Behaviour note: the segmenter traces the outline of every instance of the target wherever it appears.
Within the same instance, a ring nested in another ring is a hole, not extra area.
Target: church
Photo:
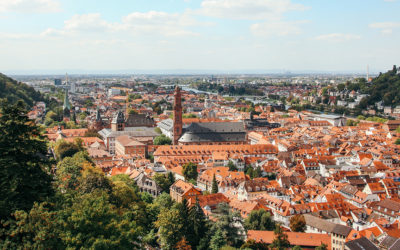
[[[169,119],[162,121],[158,125],[163,133],[170,137],[173,141],[174,145],[230,145],[247,144],[247,134],[243,122],[215,122],[193,123],[184,126],[182,118],[182,100],[180,87],[176,86],[174,94],[173,120]]]

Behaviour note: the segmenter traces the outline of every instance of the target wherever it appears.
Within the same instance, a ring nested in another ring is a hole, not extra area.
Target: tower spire
[[[183,128],[182,121],[182,109],[181,98],[181,94],[179,86],[176,86],[174,94],[174,107],[173,134],[173,141],[174,145],[178,145],[178,141],[182,134],[182,126]]]

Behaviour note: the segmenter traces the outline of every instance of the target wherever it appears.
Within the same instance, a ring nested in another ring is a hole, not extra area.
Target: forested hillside
[[[400,79],[399,68],[393,65],[393,69],[388,71],[389,72],[379,74],[379,76],[373,79],[371,83],[364,82],[360,83],[357,89],[359,89],[364,93],[369,94],[369,96],[361,101],[359,107],[361,108],[365,108],[369,105],[374,105],[376,102],[383,101],[385,106],[390,106],[394,107],[400,104]]]
[[[29,86],[24,83],[19,82],[5,75],[0,73],[0,99],[7,99],[11,103],[15,103],[19,100],[23,100],[31,108],[35,102],[43,100],[43,96],[38,92],[34,90],[34,88]]]

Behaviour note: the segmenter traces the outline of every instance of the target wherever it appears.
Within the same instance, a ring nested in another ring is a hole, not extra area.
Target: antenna
[[[68,85],[68,73],[66,73],[66,85]]]
[[[366,79],[368,83],[369,80],[369,65],[367,65],[367,70]]]

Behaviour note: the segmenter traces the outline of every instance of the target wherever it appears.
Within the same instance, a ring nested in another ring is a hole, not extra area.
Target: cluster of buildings
[[[385,124],[364,121],[355,126],[346,126],[346,117],[338,115],[318,115],[311,112],[280,111],[264,106],[255,106],[252,112],[241,111],[243,107],[252,108],[248,103],[228,100],[218,95],[195,94],[177,87],[173,89],[158,87],[154,92],[138,91],[140,98],[131,100],[128,90],[124,96],[118,91],[105,91],[92,94],[93,106],[83,109],[76,94],[66,103],[77,112],[86,112],[87,116],[82,121],[88,122],[88,128],[68,129],[61,127],[47,128],[47,134],[50,140],[64,140],[71,141],[79,137],[97,166],[108,175],[127,174],[135,181],[141,191],[157,196],[162,192],[168,192],[174,200],[181,202],[184,198],[191,204],[198,202],[206,215],[212,219],[218,203],[226,203],[244,219],[254,210],[263,209],[270,212],[275,222],[279,223],[284,227],[293,246],[298,245],[306,249],[312,249],[324,243],[331,249],[400,249],[400,146],[395,143],[399,136],[396,130],[400,121],[391,121]],[[176,181],[169,190],[162,190],[153,177],[158,174],[172,173]],[[247,238],[270,243],[274,239],[273,231],[247,231]],[[306,232],[290,232],[290,219],[297,215],[303,215],[306,222]],[[189,181],[185,177],[182,167],[189,162],[197,165],[197,179]],[[153,145],[160,133],[171,140],[171,145]],[[99,137],[84,137],[89,130],[98,131]],[[211,194],[215,180],[218,187],[218,193]],[[257,175],[248,174],[254,171]]]

